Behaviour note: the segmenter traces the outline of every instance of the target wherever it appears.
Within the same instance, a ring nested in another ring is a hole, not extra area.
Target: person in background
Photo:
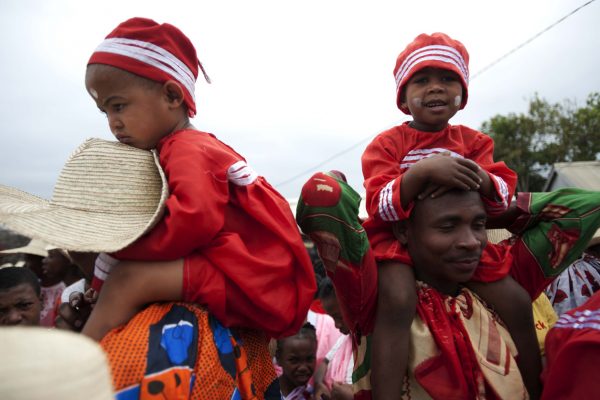
[[[332,400],[350,400],[353,398],[352,381],[352,374],[354,366],[354,360],[352,344],[352,339],[349,334],[350,332],[344,321],[333,284],[329,277],[324,277],[320,284],[318,294],[321,303],[327,314],[333,318],[336,327],[342,334],[330,350],[326,355],[321,365],[317,367],[314,378],[315,384],[315,396],[317,399]]]
[[[558,315],[562,314],[585,303],[594,293],[600,290],[600,230],[598,230],[591,239],[581,257],[575,261],[552,282],[545,291],[554,309]]]
[[[546,353],[546,365],[542,375],[544,385],[541,400],[553,400],[557,399],[566,400],[596,399],[600,390],[600,371],[597,366],[600,359],[600,292],[596,292],[585,303],[562,314],[555,325],[547,334],[545,347]]]
[[[282,373],[279,379],[282,400],[304,400],[313,399],[313,389],[309,382],[313,375],[315,368],[316,361],[317,339],[315,329],[311,324],[305,323],[299,331],[294,335],[276,340],[277,344],[275,356],[278,364],[282,369]]]
[[[532,305],[533,311],[534,324],[541,354],[543,358],[542,360],[545,361],[545,339],[550,329],[554,326],[558,319],[558,317],[545,293],[543,291],[534,301]]]
[[[32,271],[24,267],[8,267],[0,269],[0,325],[5,326],[23,325],[26,326],[39,326],[42,307],[41,302],[40,285],[38,279]]]
[[[61,250],[49,245],[47,248],[48,254],[42,261],[41,273],[43,277],[41,291],[42,307],[41,322],[42,326],[55,327],[55,319],[58,314],[58,308],[61,302],[61,296],[63,291],[67,286],[64,280],[69,269],[73,267],[71,262],[64,254]]]
[[[38,278],[41,292],[41,302],[42,306],[40,320],[41,325],[47,327],[55,327],[54,323],[61,294],[66,285],[63,279],[68,268],[61,255],[51,256],[51,254],[58,253],[59,250],[37,239],[32,239],[26,246],[2,251],[5,253],[20,253],[25,255],[25,267],[33,271]]]

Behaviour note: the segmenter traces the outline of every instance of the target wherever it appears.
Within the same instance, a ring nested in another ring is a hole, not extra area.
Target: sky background
[[[209,86],[200,75],[196,87],[198,115],[191,121],[198,129],[210,132],[242,154],[251,166],[288,198],[297,197],[304,181],[317,170],[342,169],[353,186],[363,192],[360,157],[366,145],[377,133],[409,119],[395,107],[395,83],[392,73],[397,55],[420,33],[444,32],[464,43],[470,54],[471,76],[588,1],[584,0],[429,1],[425,2],[327,0],[283,1],[158,1],[3,0],[0,4],[0,41],[2,92],[0,99],[0,183],[49,199],[56,180],[69,154],[88,137],[113,138],[105,121],[84,88],[85,65],[94,49],[117,24],[135,15],[177,25],[195,44],[199,57],[213,82]],[[494,115],[525,112],[534,93],[553,103],[569,99],[583,106],[589,93],[600,90],[600,3],[596,0],[470,81],[468,105],[450,121],[476,128]]]

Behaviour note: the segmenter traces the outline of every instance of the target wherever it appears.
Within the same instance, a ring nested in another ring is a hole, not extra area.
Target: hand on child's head
[[[418,161],[413,167],[418,169],[424,176],[426,182],[440,186],[447,186],[451,188],[456,188],[464,190],[478,190],[482,179],[477,175],[480,168],[474,161],[468,159],[438,154]]]

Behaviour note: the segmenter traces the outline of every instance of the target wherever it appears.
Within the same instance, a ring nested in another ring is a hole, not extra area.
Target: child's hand
[[[59,308],[55,323],[56,327],[60,329],[75,331],[80,332],[88,318],[97,299],[97,292],[92,289],[88,289],[85,293],[75,292],[70,295],[68,303],[62,303]]]
[[[331,400],[348,400],[353,399],[353,394],[352,385],[339,382],[334,382],[332,385],[331,396]]]
[[[327,386],[323,383],[318,383],[320,384],[316,384],[315,388],[314,395],[315,400],[329,400],[331,399],[329,390],[328,390]]]
[[[437,197],[451,188],[457,188],[465,190],[479,190],[482,180],[478,173],[480,168],[477,163],[468,159],[453,157],[448,153],[442,153],[437,155],[423,159],[417,162],[412,168],[418,168],[419,172],[428,183],[428,185],[422,194],[429,195],[435,194]],[[418,198],[422,198],[420,194]]]

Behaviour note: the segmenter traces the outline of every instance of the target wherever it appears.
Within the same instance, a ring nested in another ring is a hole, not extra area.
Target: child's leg
[[[371,371],[371,384],[374,399],[388,399],[395,400],[401,398],[403,379],[398,379],[405,376],[408,366],[408,361],[410,337],[410,330],[416,310],[416,284],[412,267],[407,265],[394,262],[385,262],[378,265],[378,300],[375,324],[372,338]]]
[[[498,281],[485,283],[477,282],[470,282],[466,285],[494,308],[506,325],[518,351],[517,364],[531,399],[538,399],[541,393],[541,385],[540,376],[542,368],[541,356],[535,331],[532,307],[532,300],[527,291],[509,276]]]
[[[178,260],[161,262],[122,262],[114,267],[103,285],[97,301],[89,318],[82,331],[86,335],[97,341],[101,340],[110,330],[127,322],[148,303],[158,301],[177,301],[182,299],[183,271],[183,259]]]

